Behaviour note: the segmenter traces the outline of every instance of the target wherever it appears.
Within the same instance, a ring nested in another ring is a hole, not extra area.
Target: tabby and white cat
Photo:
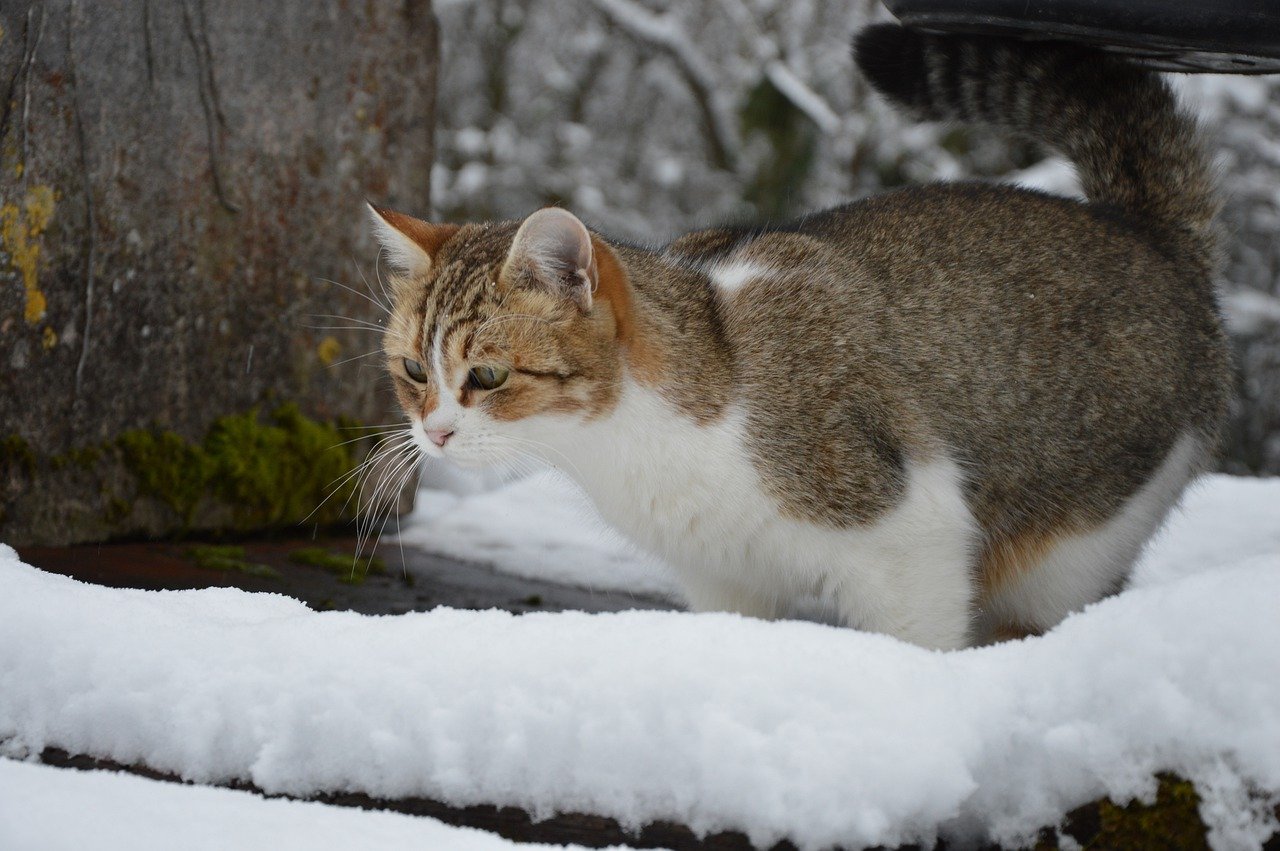
[[[855,44],[858,64],[878,91],[922,118],[987,123],[1038,139],[1068,156],[1078,168],[1088,203],[978,183],[942,184],[894,192],[778,224],[698,231],[657,249],[606,239],[560,208],[540,209],[521,222],[434,225],[385,209],[373,213],[378,236],[399,274],[384,348],[396,391],[423,453],[469,466],[533,454],[575,478],[609,521],[676,568],[693,608],[776,617],[795,599],[818,593],[835,607],[844,623],[935,648],[959,648],[1009,632],[1038,632],[1123,585],[1137,554],[1213,451],[1229,399],[1229,358],[1212,291],[1214,184],[1194,128],[1159,77],[1085,48],[924,35],[892,24],[865,30]]]

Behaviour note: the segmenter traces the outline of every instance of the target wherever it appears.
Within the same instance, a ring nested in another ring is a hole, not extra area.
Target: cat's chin
[[[423,452],[423,456],[433,462],[438,463],[442,462],[465,470],[481,470],[504,466],[512,459],[501,454],[485,453],[474,453],[463,450],[453,452],[447,447],[442,450],[437,449],[435,453]]]
[[[455,467],[467,470],[481,470],[493,467],[501,463],[495,460],[461,457],[453,456],[446,453],[438,459]]]

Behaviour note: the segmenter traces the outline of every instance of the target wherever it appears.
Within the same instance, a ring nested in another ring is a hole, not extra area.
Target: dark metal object
[[[960,32],[1021,37],[1030,40],[1070,41],[1088,44],[1123,54],[1150,68],[1174,72],[1258,74],[1280,73],[1280,3],[1276,0],[884,0],[886,6],[906,25],[937,32]]]

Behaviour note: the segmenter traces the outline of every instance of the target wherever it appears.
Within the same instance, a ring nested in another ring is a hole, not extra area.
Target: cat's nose
[[[455,432],[451,429],[445,430],[443,429],[427,430],[428,437],[436,446],[443,447],[447,441]]]

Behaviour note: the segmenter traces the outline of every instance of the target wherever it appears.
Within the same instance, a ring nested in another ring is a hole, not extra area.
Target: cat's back
[[[756,440],[758,462],[787,493],[815,493],[801,479],[820,469],[849,486],[823,486],[834,498],[804,510],[836,521],[854,519],[861,509],[848,495],[865,491],[869,467],[879,468],[872,481],[886,483],[904,458],[946,453],[971,469],[970,485],[979,513],[1014,523],[1026,522],[1026,507],[1050,494],[1068,494],[1087,513],[1105,516],[1137,489],[1182,435],[1192,430],[1210,440],[1226,404],[1228,360],[1210,283],[1178,253],[1177,243],[1108,207],[1013,188],[976,184],[941,184],[880,195],[772,227],[700,231],[671,244],[667,252],[706,271],[735,364],[735,379]]]

